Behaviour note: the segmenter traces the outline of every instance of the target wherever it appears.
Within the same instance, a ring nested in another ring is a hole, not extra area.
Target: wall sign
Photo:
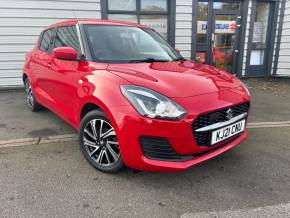
[[[236,21],[227,21],[217,20],[215,26],[215,33],[229,33],[234,34],[236,29]],[[197,24],[197,33],[200,34],[206,34],[208,27],[207,21],[198,21]]]

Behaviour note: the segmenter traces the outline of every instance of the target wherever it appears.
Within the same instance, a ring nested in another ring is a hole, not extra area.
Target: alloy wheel
[[[34,99],[31,85],[29,81],[28,82],[28,78],[25,83],[25,90],[26,100],[29,107],[32,108],[34,103]]]
[[[89,121],[86,125],[84,129],[83,137],[83,141],[85,148],[85,150],[91,159],[98,165],[105,167],[109,167],[115,164],[119,160],[120,156],[120,151],[114,128],[106,120],[98,119],[94,119]]]

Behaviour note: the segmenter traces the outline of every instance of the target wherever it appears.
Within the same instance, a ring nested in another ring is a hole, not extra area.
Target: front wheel
[[[115,131],[110,122],[104,113],[98,110],[94,110],[85,115],[81,122],[80,137],[79,139],[80,143],[80,147],[85,157],[90,164],[97,169],[101,171],[111,173],[119,171],[124,165],[121,157],[120,150]]]

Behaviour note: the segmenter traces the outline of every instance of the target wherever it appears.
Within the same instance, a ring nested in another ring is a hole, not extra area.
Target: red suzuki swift
[[[248,134],[245,129],[249,107],[249,93],[245,85],[232,75],[214,67],[186,60],[175,50],[155,31],[147,27],[130,23],[100,20],[72,20],[52,25],[43,31],[33,50],[27,54],[23,72],[27,103],[31,111],[37,111],[43,106],[51,110],[79,131],[79,141],[81,149],[85,157],[92,166],[104,172],[116,172],[124,165],[137,169],[151,171],[178,171],[186,169],[216,156],[230,149],[247,138]]]

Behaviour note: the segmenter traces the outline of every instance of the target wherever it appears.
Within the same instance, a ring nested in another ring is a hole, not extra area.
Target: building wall
[[[249,37],[250,21],[252,15],[253,17],[252,10],[252,0],[249,0],[248,7],[248,13],[246,27],[246,34],[244,46],[243,57],[243,63],[242,72],[242,76],[245,76],[246,73],[245,73],[247,57],[248,42]]]
[[[22,84],[21,77],[21,70],[26,53],[33,47],[41,31],[45,27],[56,22],[77,17],[78,18],[101,18],[100,7],[100,0],[19,0],[1,0],[0,15],[0,87],[7,86],[17,86]]]
[[[290,1],[286,1],[284,15],[284,20],[280,22],[283,22],[283,24],[281,36],[281,41],[279,55],[278,59],[277,72],[277,76],[290,76]]]
[[[277,20],[277,26],[275,36],[275,40],[273,56],[274,57],[273,60],[272,64],[271,75],[274,75],[276,70],[275,68],[276,68],[275,62],[276,60],[276,56],[279,55],[279,50],[277,51],[277,47],[278,49],[281,48],[278,45],[280,39],[281,39],[279,34],[280,22],[283,22],[283,17],[281,17],[284,12],[283,2],[282,1],[284,0],[281,0],[279,3],[278,15]]]
[[[184,57],[189,58],[191,57],[191,49],[192,23],[192,0],[177,0],[176,3],[176,29],[175,33],[176,37],[175,38],[175,47],[179,49],[180,49],[181,53]]]

